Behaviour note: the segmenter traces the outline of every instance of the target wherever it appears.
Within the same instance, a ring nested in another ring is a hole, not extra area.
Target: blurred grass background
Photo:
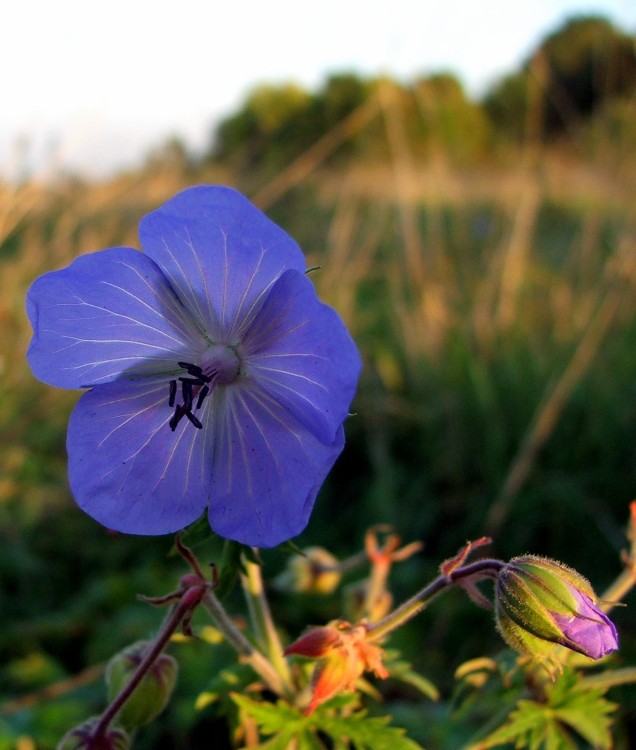
[[[405,541],[423,540],[425,551],[394,571],[395,598],[407,597],[468,539],[493,535],[493,553],[503,558],[527,552],[549,555],[577,568],[601,591],[619,573],[629,504],[636,494],[636,75],[618,92],[605,82],[593,109],[577,109],[573,86],[558,85],[560,38],[546,40],[525,66],[478,103],[469,101],[452,76],[432,76],[407,86],[388,80],[363,81],[350,74],[333,77],[314,95],[291,86],[258,88],[240,111],[222,123],[206,156],[195,158],[174,139],[155,151],[141,169],[95,184],[67,174],[46,185],[27,178],[0,190],[0,750],[51,749],[66,729],[100,709],[104,698],[99,676],[101,664],[119,648],[154,631],[163,614],[135,600],[136,593],[156,595],[173,589],[182,570],[168,554],[172,541],[111,535],[75,508],[66,483],[65,429],[76,395],[45,387],[32,378],[24,356],[31,335],[22,304],[28,284],[41,273],[65,265],[81,253],[116,245],[137,246],[137,221],[180,189],[196,183],[230,183],[247,194],[301,243],[321,297],[340,312],[360,348],[365,364],[344,453],[324,487],[308,529],[297,543],[324,545],[341,557],[358,551],[369,524],[390,523]],[[454,669],[466,659],[502,649],[490,617],[456,593],[440,601],[392,640],[448,697]],[[176,647],[184,671],[170,711],[140,738],[138,748],[204,748],[218,723],[213,710],[195,711],[193,700],[228,656],[197,643]],[[340,603],[273,596],[287,633],[341,614]],[[418,704],[412,695],[387,695],[388,706],[429,740],[422,725],[449,708]],[[622,641],[620,661],[634,664],[636,635],[631,608],[615,610]],[[636,695],[628,689],[609,695],[623,704],[619,721],[626,728],[636,719]],[[285,555],[264,554],[267,578],[280,571]],[[571,49],[573,33],[590,35],[573,24],[562,30]]]

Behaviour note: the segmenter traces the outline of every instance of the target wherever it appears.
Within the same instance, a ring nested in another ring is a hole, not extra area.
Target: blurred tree
[[[529,107],[536,106],[540,107],[543,131],[546,135],[554,135],[576,126],[594,112],[605,102],[615,98],[632,95],[636,89],[636,51],[632,37],[618,30],[603,17],[574,17],[544,40],[533,53],[520,71],[507,76],[492,89],[484,100],[485,109],[496,127],[509,135],[523,138],[529,117]],[[542,90],[540,102],[531,94],[532,78],[538,78]]]
[[[472,159],[482,152],[488,143],[490,124],[482,108],[468,98],[462,84],[454,75],[442,72],[417,80],[412,88],[420,118],[420,136],[424,138],[427,151],[441,151],[454,162],[464,162]]]
[[[259,85],[249,94],[246,101],[236,114],[230,116],[221,122],[214,135],[214,143],[211,156],[216,159],[228,160],[239,167],[256,167],[261,161],[278,162],[290,152],[298,151],[298,130],[296,126],[299,118],[306,120],[304,116],[312,105],[312,96],[298,85],[290,83],[280,85]]]
[[[240,169],[263,169],[271,172],[287,165],[340,123],[365,102],[374,90],[374,84],[350,72],[330,76],[321,89],[312,95],[294,84],[262,85],[253,90],[239,111],[222,121],[214,135],[214,144],[210,151],[209,158],[228,162]],[[342,143],[333,158],[338,159],[360,147],[361,139],[354,142]]]

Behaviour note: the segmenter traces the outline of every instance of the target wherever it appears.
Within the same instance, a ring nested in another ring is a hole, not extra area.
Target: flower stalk
[[[283,694],[288,698],[292,696],[294,691],[291,675],[288,664],[284,656],[284,650],[276,629],[264,588],[260,565],[249,559],[244,555],[242,559],[243,572],[241,579],[251,618],[253,630],[257,641],[264,650],[271,664],[279,676]]]
[[[229,616],[227,612],[212,590],[208,590],[202,600],[202,604],[212,618],[216,626],[236,652],[242,661],[250,665],[271,691],[280,696],[284,696],[286,692],[284,682],[280,675],[269,660],[243,635]]]
[[[473,583],[477,580],[487,578],[494,579],[505,564],[501,561],[494,559],[486,559],[463,565],[447,573],[443,573],[414,595],[400,605],[384,618],[368,625],[368,640],[380,640],[394,630],[403,625],[425,609],[434,598],[449,588],[469,582]]]
[[[161,654],[172,636],[183,623],[188,623],[193,611],[201,601],[206,589],[210,584],[204,583],[189,587],[184,590],[179,600],[170,611],[155,638],[151,643],[130,678],[101,715],[92,733],[92,738],[95,743],[95,747],[99,747],[99,743],[106,734],[111,723],[147,673]]]

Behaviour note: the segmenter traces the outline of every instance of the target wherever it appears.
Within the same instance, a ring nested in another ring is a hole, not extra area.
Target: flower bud
[[[532,555],[526,555],[514,558],[501,569],[497,577],[495,604],[497,626],[504,639],[515,650],[537,656],[546,656],[552,644],[558,644],[597,660],[619,647],[616,627],[597,604],[595,594],[589,582],[577,572],[556,561]]]
[[[294,592],[327,595],[333,592],[340,582],[341,575],[338,569],[338,560],[322,547],[310,547],[302,551],[304,555],[297,555],[291,558],[286,568],[276,579],[276,585],[280,590]]]
[[[57,746],[57,750],[127,750],[131,747],[130,740],[125,731],[117,727],[109,727],[101,738],[94,738],[94,733],[101,717],[92,717],[82,724],[66,733]]]
[[[124,727],[131,729],[147,724],[155,718],[166,706],[177,678],[178,665],[174,658],[162,652],[155,660],[117,715],[117,719]],[[128,682],[145,655],[147,649],[152,644],[148,642],[140,641],[128,647],[111,659],[106,670],[106,680],[108,687],[108,697],[111,702]]]

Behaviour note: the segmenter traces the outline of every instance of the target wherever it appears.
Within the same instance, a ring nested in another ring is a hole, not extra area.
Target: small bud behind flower
[[[285,570],[278,577],[275,583],[277,588],[284,591],[325,595],[332,593],[340,583],[341,574],[338,568],[338,560],[330,553],[322,547],[310,547],[302,551],[305,555],[297,555],[291,558]]]
[[[150,723],[166,706],[177,678],[178,665],[174,658],[163,653],[158,656],[117,715],[118,720],[125,728],[132,729]],[[128,647],[111,659],[106,670],[106,680],[108,687],[108,697],[111,702],[128,682],[143,658],[150,644],[142,640]]]
[[[511,559],[499,572],[496,583],[495,610],[498,629],[506,642],[517,651],[541,657],[547,655],[553,644],[558,644],[597,660],[618,648],[617,628],[598,606],[595,594],[589,582],[576,571],[556,561],[532,555],[526,555]]]
[[[56,750],[127,750],[131,747],[130,740],[125,731],[117,727],[111,727],[107,729],[103,737],[97,738],[93,736],[99,722],[99,717],[94,717],[71,730],[60,740]]]

